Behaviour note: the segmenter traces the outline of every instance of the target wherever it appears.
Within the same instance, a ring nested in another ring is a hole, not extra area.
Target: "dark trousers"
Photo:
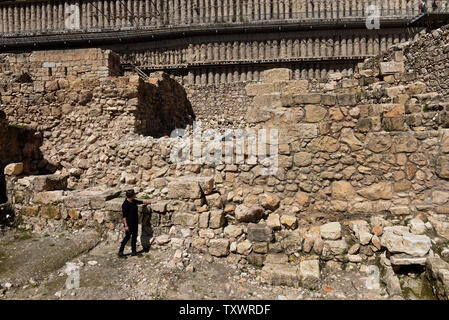
[[[125,232],[125,236],[121,243],[120,250],[118,251],[123,252],[127,243],[130,239],[131,237],[131,242],[132,252],[137,252],[136,247],[138,232],[138,227],[136,226],[129,226],[129,231],[127,231]]]

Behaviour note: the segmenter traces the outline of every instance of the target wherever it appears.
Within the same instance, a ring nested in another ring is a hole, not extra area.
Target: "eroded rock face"
[[[381,182],[383,183],[377,183],[364,188],[356,192],[362,196],[370,200],[377,200],[382,199],[387,200],[392,198],[392,196],[393,192],[391,183],[385,182]]]
[[[285,285],[295,287],[299,287],[299,279],[298,274],[297,267],[286,264],[266,264],[262,269],[261,276],[264,281],[270,284],[275,285]]]
[[[330,240],[336,240],[340,239],[341,235],[341,226],[339,222],[333,222],[322,225],[320,228],[320,234],[323,239]]]
[[[431,247],[431,242],[429,237],[425,235],[416,235],[402,229],[394,227],[386,227],[383,234],[381,238],[381,242],[382,246],[386,247],[390,253],[404,253],[414,257],[422,257],[426,255],[429,251]]]
[[[428,279],[434,284],[434,290],[439,299],[445,300],[449,300],[449,263],[446,262],[439,258],[429,257],[426,262],[427,274]]]
[[[256,222],[260,220],[264,213],[264,209],[259,205],[252,205],[242,204],[237,207],[235,211],[235,216],[238,222]]]

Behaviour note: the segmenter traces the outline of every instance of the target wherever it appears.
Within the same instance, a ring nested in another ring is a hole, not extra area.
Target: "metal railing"
[[[200,6],[186,7],[186,3],[196,2],[201,3],[205,1],[216,4],[218,0],[158,0],[159,7],[142,7],[145,0],[105,0],[77,1],[68,0],[64,1],[38,1],[10,3],[5,4],[0,2],[0,36],[6,37],[48,34],[60,34],[86,32],[104,32],[122,30],[148,30],[167,29],[180,27],[255,24],[279,22],[288,23],[314,22],[318,24],[322,21],[345,21],[364,20],[371,14],[367,10],[369,3],[378,3],[378,13],[381,20],[391,20],[410,19],[421,14],[418,5],[420,1],[414,0],[410,1],[403,7],[390,7],[382,1],[354,0],[303,0],[305,7],[298,10],[292,7],[292,1],[264,0],[230,0],[236,5],[232,6]],[[71,5],[77,6],[79,11],[79,27],[73,28],[67,25],[67,8]],[[434,11],[432,5],[433,1],[427,0],[427,13],[449,13],[449,0],[438,0],[438,7]],[[247,7],[249,2],[254,3],[270,3],[270,6]],[[183,7],[164,7],[165,3],[173,3],[184,4]],[[290,2],[290,7],[283,6],[279,3]],[[407,2],[404,0],[395,0],[395,3]],[[146,0],[152,4],[155,0]]]

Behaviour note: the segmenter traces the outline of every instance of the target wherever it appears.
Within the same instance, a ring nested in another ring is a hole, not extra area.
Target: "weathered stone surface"
[[[199,215],[185,212],[175,212],[173,216],[173,224],[177,225],[186,226],[196,226],[198,222],[198,219]]]
[[[23,206],[21,210],[21,212],[23,215],[32,216],[37,216],[39,212],[39,206]]]
[[[294,287],[299,287],[299,279],[297,273],[297,267],[292,266],[287,264],[266,264],[262,269],[261,274],[261,278],[267,283],[274,285],[284,285]]]
[[[262,224],[257,224],[251,223],[249,224],[248,225],[247,232],[247,236],[250,241],[257,242],[271,242],[273,237],[273,233],[271,228],[269,226]]]
[[[426,255],[430,250],[431,244],[430,238],[424,235],[417,235],[392,227],[386,227],[383,234],[381,238],[381,242],[382,246],[387,248],[390,253],[405,253],[414,257],[422,257]]]
[[[355,194],[354,189],[351,184],[347,181],[334,181],[331,186],[332,192],[332,196],[334,199],[341,200],[349,200],[353,198]]]
[[[61,202],[64,200],[64,196],[63,191],[46,191],[42,192],[34,193],[33,197],[33,201],[34,203],[43,204],[56,204]]]
[[[270,69],[263,72],[263,79],[264,83],[272,83],[276,81],[290,80],[292,77],[292,70],[288,68],[276,68],[274,69]]]
[[[381,134],[375,134],[369,133],[367,136],[366,146],[370,151],[378,153],[383,152],[391,148],[392,144],[392,139],[389,135]]]
[[[210,241],[209,239],[208,250],[209,254],[213,255],[211,256],[221,257],[229,255],[230,249],[230,244],[229,240],[225,239],[211,239]]]
[[[287,215],[282,215],[280,220],[281,224],[290,229],[295,229],[297,226],[297,219],[295,216]]]
[[[312,154],[307,152],[299,152],[294,154],[293,161],[294,165],[300,167],[304,167],[310,165],[312,161]]]
[[[168,202],[166,201],[158,201],[151,204],[151,209],[156,212],[162,213],[166,211],[167,206]]]
[[[278,214],[270,214],[267,219],[266,222],[267,225],[273,229],[279,229],[281,226],[280,218]]]
[[[422,257],[416,257],[410,256],[406,254],[395,254],[389,257],[392,265],[398,265],[396,266],[405,265],[425,265],[427,257],[426,256]]]
[[[279,197],[274,194],[263,194],[260,198],[260,203],[263,208],[269,210],[274,210],[277,208],[278,208],[280,201]]]
[[[368,186],[357,191],[357,193],[366,198],[370,200],[377,200],[382,199],[387,200],[392,198],[393,193],[392,184],[388,182],[382,182],[380,183],[373,184],[369,186]]]
[[[354,135],[354,131],[352,129],[348,128],[344,128],[341,132],[340,141],[344,143],[348,144],[349,147],[354,151],[362,149],[363,145],[363,143]]]
[[[243,232],[243,227],[239,225],[229,225],[225,227],[224,230],[225,235],[230,236],[228,237],[236,238],[242,234]]]
[[[321,94],[319,93],[304,93],[302,94],[297,94],[293,95],[293,101],[294,103],[299,105],[316,104],[320,104],[321,100]]]
[[[325,137],[319,137],[314,139],[310,142],[308,146],[311,151],[314,152],[320,151],[331,152],[336,152],[340,147],[340,143],[334,138],[327,136],[323,136]]]
[[[244,240],[244,241],[237,244],[237,253],[241,254],[246,256],[250,254],[252,250],[252,243],[249,241],[248,240]]]
[[[297,136],[300,138],[304,139],[309,138],[313,138],[317,137],[318,133],[317,129],[318,129],[316,124],[308,123],[297,123],[294,128],[297,132]]]
[[[344,239],[340,240],[325,240],[324,243],[324,247],[327,251],[329,253],[333,255],[341,255],[346,253],[348,249],[348,245]]]
[[[324,119],[327,113],[327,109],[323,107],[314,105],[308,105],[305,107],[306,117],[306,121],[309,122],[318,122]]]
[[[369,223],[363,220],[356,220],[350,222],[350,226],[354,233],[360,244],[365,245],[369,244],[372,239],[373,235],[370,232],[370,228]]]
[[[421,235],[425,233],[426,231],[425,223],[420,219],[416,218],[409,220],[410,230],[410,232],[417,235]]]
[[[320,234],[323,239],[330,240],[337,240],[341,238],[341,224],[338,222],[332,222],[322,225],[320,228]]]
[[[31,187],[35,192],[44,191],[65,190],[67,188],[67,184],[68,176],[59,175],[53,174],[55,175],[49,175],[31,176],[30,180]]]
[[[40,215],[45,218],[48,219],[59,219],[61,218],[61,214],[60,209],[58,206],[54,206],[48,205],[50,206],[42,206],[40,209]]]
[[[299,269],[299,276],[302,286],[312,290],[320,288],[320,273],[319,260],[315,259],[316,260],[305,260],[300,262]]]
[[[220,228],[224,225],[226,221],[224,213],[222,210],[215,210],[210,212],[209,225],[210,228],[215,229]]]
[[[255,222],[259,221],[262,217],[264,213],[264,210],[261,206],[257,205],[252,205],[242,204],[238,206],[237,206],[235,210],[235,216],[238,222]]]
[[[194,181],[192,181],[188,178],[184,178],[169,182],[168,187],[168,196],[172,199],[197,199],[201,197],[201,189],[198,183]]]
[[[403,62],[399,62],[392,61],[388,62],[381,62],[380,65],[380,74],[382,75],[386,75],[398,73],[403,73],[404,71],[404,64]]]
[[[434,290],[438,298],[442,300],[449,300],[449,264],[440,258],[433,257],[429,257],[426,262],[426,271],[428,279],[433,283]]]
[[[282,238],[281,244],[283,249],[286,254],[293,254],[301,251],[302,249],[302,245],[303,239],[302,235],[298,232],[294,231],[295,232],[290,232],[283,240]]]
[[[353,106],[357,104],[357,100],[355,95],[350,93],[342,93],[337,95],[337,100],[339,105],[344,106]]]
[[[397,296],[395,295],[401,296],[402,294],[402,290],[401,288],[399,279],[394,272],[391,267],[388,267],[382,279],[382,280],[386,285],[387,291],[390,296]]]
[[[23,163],[10,163],[12,164],[8,164],[4,169],[4,174],[7,175],[19,175],[23,173],[24,166]]]
[[[255,108],[259,109],[260,110],[266,110],[275,109],[281,107],[285,105],[285,102],[282,101],[280,93],[268,93],[260,95],[259,95],[255,97],[253,103]]]
[[[250,83],[246,85],[246,92],[248,96],[255,96],[264,94],[268,92],[274,92],[275,88],[273,84],[271,83]]]
[[[437,158],[436,167],[436,173],[440,178],[449,179],[449,156],[441,156]]]

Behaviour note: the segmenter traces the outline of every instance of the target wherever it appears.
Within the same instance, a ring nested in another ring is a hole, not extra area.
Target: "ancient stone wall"
[[[245,111],[240,128],[278,130],[278,139],[267,143],[277,151],[272,157],[254,161],[250,150],[255,144],[247,138],[242,149],[234,148],[233,155],[242,162],[212,164],[174,161],[173,155],[178,153],[189,134],[196,135],[188,124],[185,133],[177,138],[142,136],[137,133],[140,89],[145,88],[137,76],[111,77],[84,80],[74,79],[61,89],[53,90],[45,81],[45,99],[64,97],[62,101],[53,100],[52,110],[68,104],[73,107],[52,122],[39,116],[33,103],[41,98],[27,91],[28,82],[6,87],[2,92],[10,92],[2,106],[10,119],[18,123],[35,123],[44,136],[42,152],[46,158],[59,164],[60,173],[48,176],[7,175],[9,200],[27,222],[38,227],[99,227],[117,240],[122,228],[117,221],[124,188],[139,188],[140,196],[154,199],[152,221],[157,246],[169,243],[172,247],[199,251],[218,257],[229,256],[231,261],[245,260],[260,265],[266,263],[263,277],[272,283],[297,284],[296,268],[275,265],[283,259],[270,256],[277,253],[314,255],[312,264],[317,265],[317,254],[321,259],[353,262],[372,261],[380,251],[388,253],[392,265],[425,264],[427,258],[433,256],[434,249],[426,233],[435,231],[442,238],[449,238],[449,159],[447,119],[448,105],[441,86],[426,82],[426,70],[437,70],[431,58],[417,70],[410,70],[407,52],[420,43],[417,39],[405,45],[394,46],[387,55],[373,58],[360,65],[354,75],[346,77],[339,72],[331,73],[324,83],[294,79],[291,69],[265,70],[262,82],[250,82],[245,88],[247,97],[243,98],[242,87],[234,87],[237,96],[221,100],[239,106],[228,106],[227,118]],[[215,96],[206,92],[201,96],[192,97],[198,89],[187,87],[188,99],[197,99],[191,105],[200,118],[208,119],[218,108],[207,113],[207,103]],[[203,135],[202,146],[216,150],[227,147],[222,135],[215,140]],[[445,54],[445,45],[449,29],[436,30],[432,36]],[[230,125],[211,121],[202,128],[226,130]],[[272,175],[264,175],[262,171],[277,159],[277,166]],[[161,87],[168,77],[155,78],[149,80]],[[23,105],[28,106],[28,112],[17,113]],[[184,104],[180,110],[189,110]],[[16,77],[8,73],[7,79]]]
[[[173,80],[160,74],[155,74],[146,83],[136,75],[124,76],[113,76],[118,68],[114,62],[116,57],[112,52],[93,49],[81,50],[37,52],[6,56],[1,77],[1,107],[11,124],[18,126],[26,126],[41,133],[44,141],[41,150],[47,160],[56,167],[68,169],[76,180],[87,186],[101,182],[115,185],[119,182],[123,173],[121,168],[129,167],[130,159],[135,159],[127,146],[129,140],[140,135],[150,135],[159,136],[168,134],[177,127],[184,127],[193,120],[193,113],[184,89]],[[139,158],[139,162],[151,167],[151,159],[147,154]],[[134,165],[129,170],[135,171]]]
[[[247,109],[252,103],[252,98],[247,95],[245,89],[246,83],[227,83],[203,86],[185,86],[188,95],[187,96],[192,105],[196,120],[202,121],[208,127],[244,127],[247,125],[246,116]]]

